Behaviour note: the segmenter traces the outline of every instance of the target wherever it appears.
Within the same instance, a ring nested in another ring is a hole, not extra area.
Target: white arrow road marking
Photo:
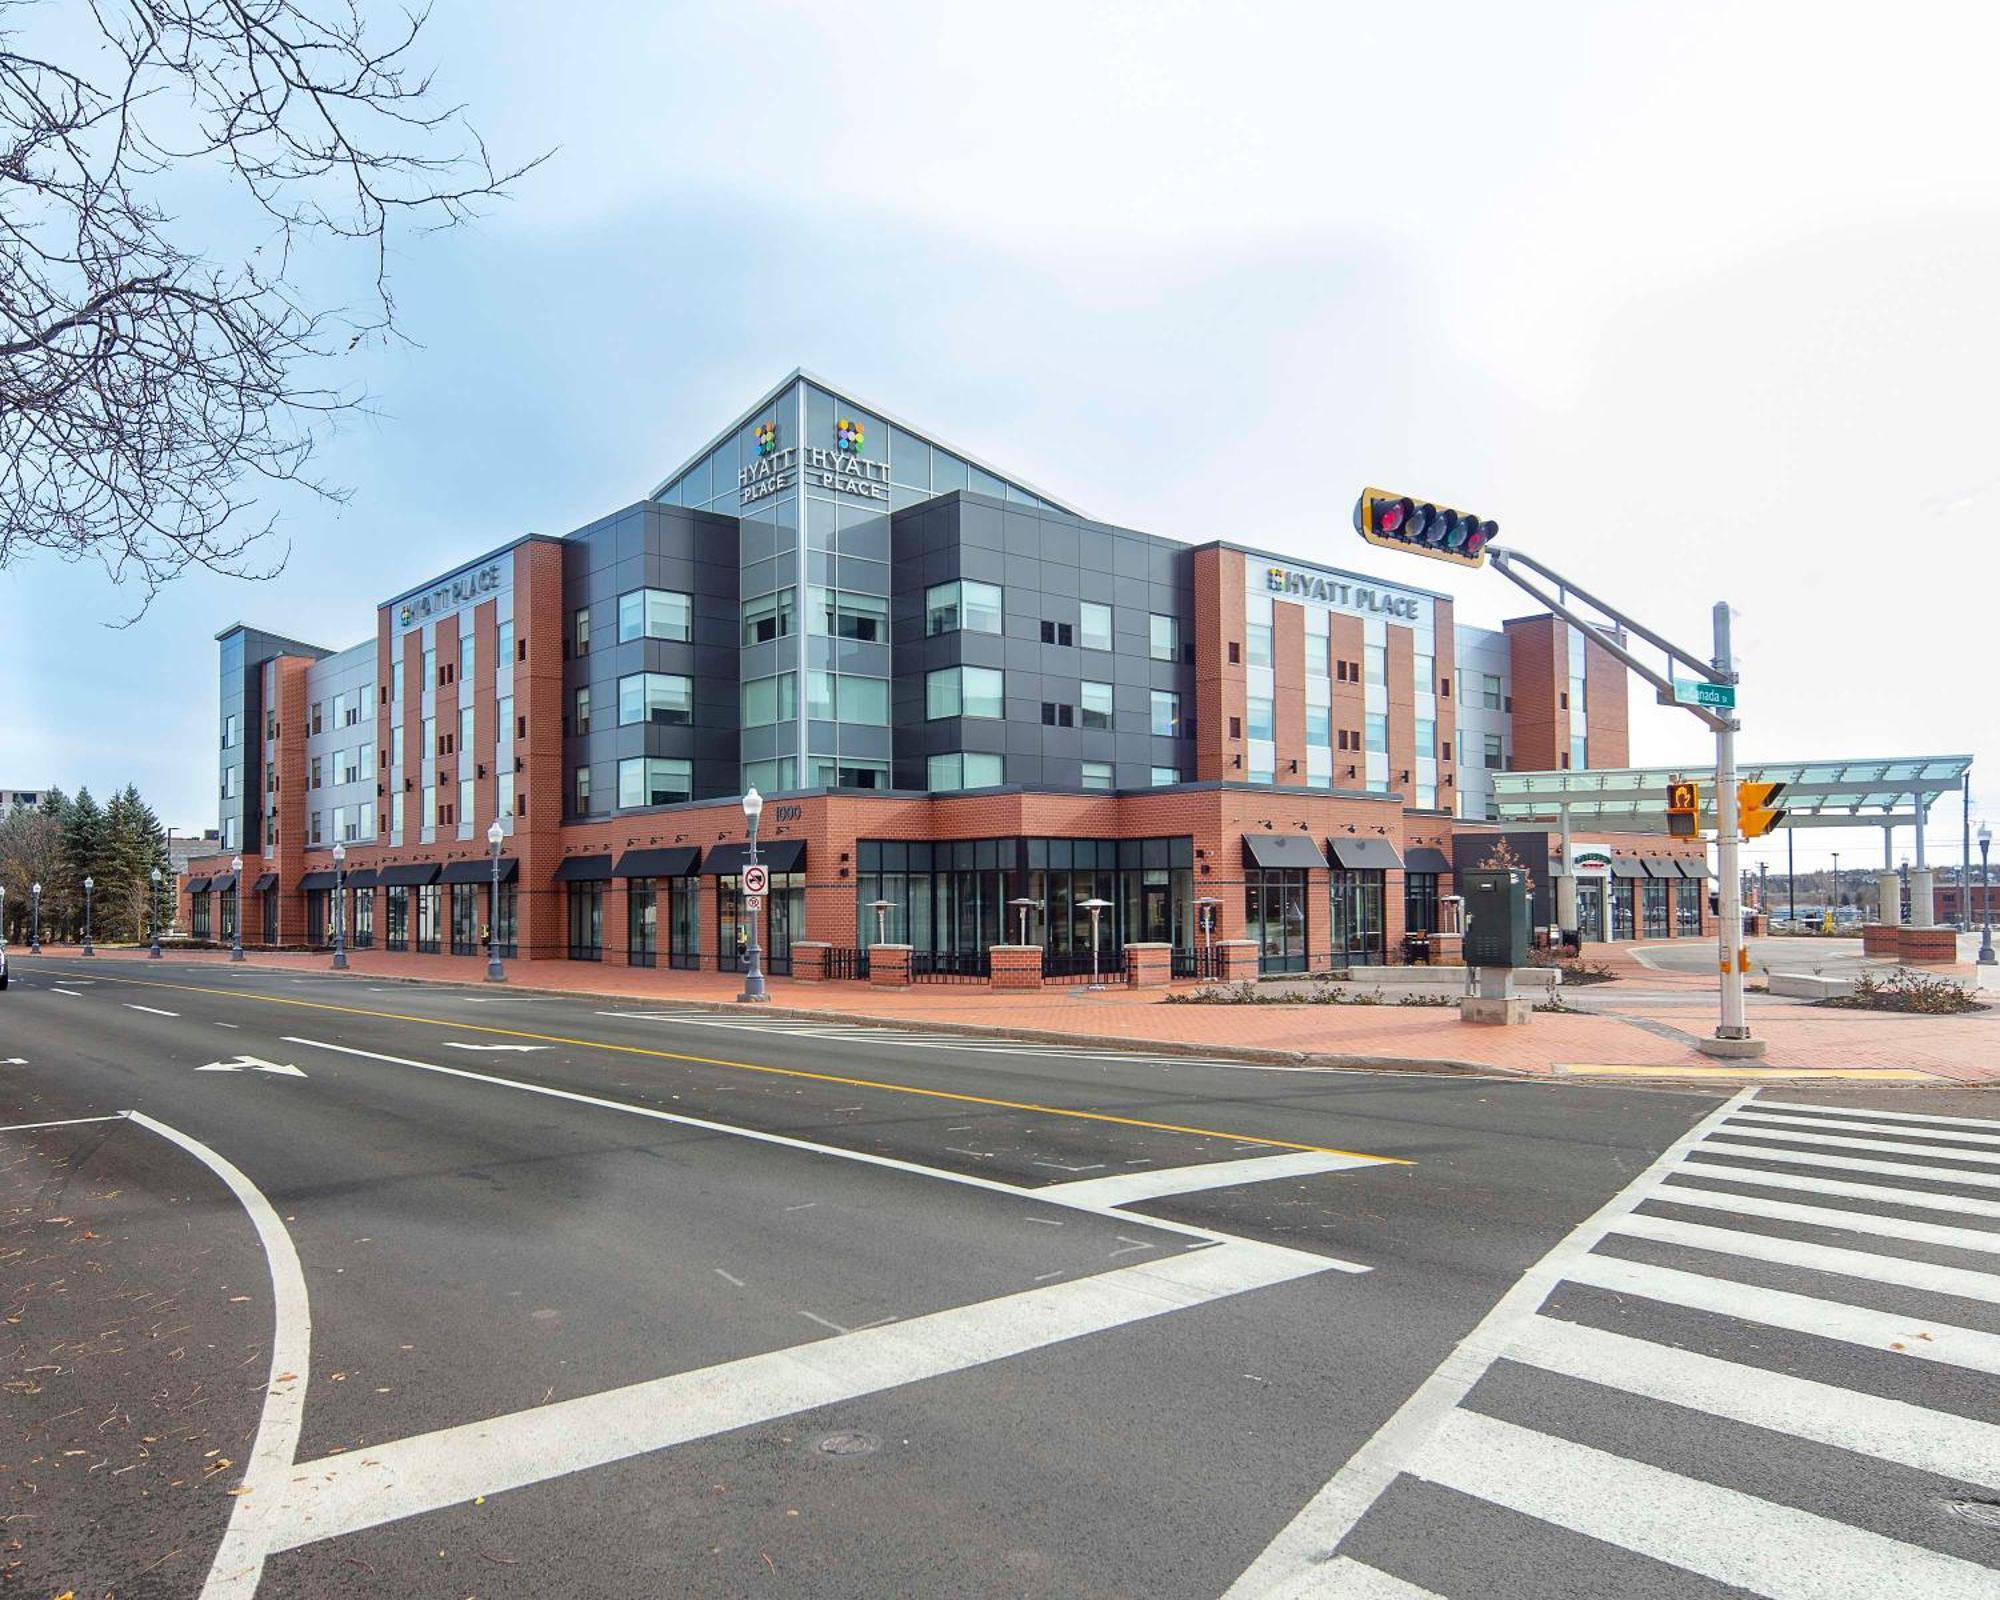
[[[293,1065],[275,1063],[244,1054],[231,1061],[209,1063],[194,1070],[206,1072],[239,1072],[247,1070],[304,1078],[307,1074]]]
[[[469,1051],[494,1052],[513,1052],[526,1053],[543,1050],[549,1047],[540,1045],[470,1043],[449,1041],[446,1047]]]

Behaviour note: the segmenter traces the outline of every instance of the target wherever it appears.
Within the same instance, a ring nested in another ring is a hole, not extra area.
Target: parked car
[[[8,970],[6,952],[4,944],[0,944],[0,991],[4,991],[8,983]]]

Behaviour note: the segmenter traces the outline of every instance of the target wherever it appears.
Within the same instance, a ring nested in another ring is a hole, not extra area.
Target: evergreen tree
[[[86,785],[66,807],[63,814],[63,875],[72,932],[80,931],[84,899],[83,878],[98,876],[104,841],[104,815]]]

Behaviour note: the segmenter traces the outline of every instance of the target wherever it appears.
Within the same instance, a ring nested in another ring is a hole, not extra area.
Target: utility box
[[[1467,967],[1508,969],[1529,965],[1532,950],[1530,889],[1525,872],[1511,869],[1477,869],[1457,874],[1457,886],[1465,903],[1466,929],[1463,940],[1463,961]]]

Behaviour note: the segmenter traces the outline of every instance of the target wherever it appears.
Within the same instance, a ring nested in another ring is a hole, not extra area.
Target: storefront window
[[[206,941],[211,935],[211,896],[204,892],[190,896],[190,931],[193,938]]]
[[[574,960],[600,961],[603,953],[603,883],[593,882],[569,882],[567,901],[569,958]]]
[[[648,877],[634,877],[627,882],[627,900],[628,918],[627,937],[628,965],[650,967],[656,965],[657,905],[655,880]]]
[[[349,942],[357,949],[372,948],[374,940],[374,894],[372,890],[362,889],[353,892],[352,925],[352,936]]]
[[[1643,934],[1649,938],[1664,938],[1669,936],[1669,886],[1664,880],[1648,879],[1642,885]]]
[[[670,967],[686,971],[699,968],[699,910],[702,879],[692,878],[667,879],[668,905],[668,954]]]
[[[450,930],[451,952],[456,955],[473,955],[483,953],[487,888],[479,884],[462,883],[450,885]]]
[[[441,927],[442,903],[440,886],[433,884],[419,887],[417,891],[416,914],[416,947],[419,953],[439,953],[441,946]]]
[[[407,888],[391,886],[386,892],[385,931],[386,949],[397,952],[407,951],[409,947],[409,892]]]
[[[1436,930],[1438,925],[1438,873],[1408,872],[1405,876],[1405,931],[1409,934],[1426,934]]]
[[[1673,885],[1675,909],[1675,933],[1677,937],[1699,937],[1701,933],[1701,902],[1702,884],[1694,880],[1683,880]]]
[[[1613,940],[1628,941],[1635,937],[1634,924],[1634,900],[1631,881],[1627,880],[1616,880],[1609,887],[1612,905],[1612,936]]]
[[[1331,872],[1332,945],[1333,959],[1337,965],[1380,965],[1384,959],[1384,922],[1385,870],[1336,868]]]
[[[1246,874],[1246,923],[1248,936],[1259,944],[1260,972],[1290,972],[1306,970],[1308,925],[1306,908],[1307,870],[1302,868],[1264,869],[1250,868]]]

